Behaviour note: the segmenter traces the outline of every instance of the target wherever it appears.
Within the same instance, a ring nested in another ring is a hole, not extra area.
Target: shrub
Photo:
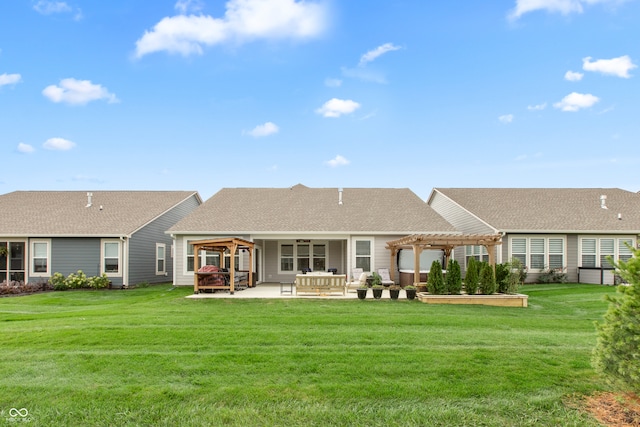
[[[616,262],[609,260],[615,267],[618,274],[630,284],[618,286],[616,295],[606,297],[610,304],[604,318],[604,323],[595,323],[598,334],[596,347],[594,348],[592,362],[596,370],[603,375],[610,384],[626,391],[640,392],[640,250],[633,249],[633,257],[627,261]]]
[[[566,275],[562,269],[556,269],[546,268],[538,277],[538,282],[543,284],[554,283],[566,283],[567,281]]]
[[[452,294],[457,295],[461,293],[462,286],[461,269],[459,263],[454,259],[450,258],[448,262],[446,278],[445,277],[446,289],[446,294]]]
[[[55,272],[51,278],[49,279],[49,283],[52,285],[53,289],[57,291],[61,291],[69,289],[66,279],[64,275],[58,272]]]
[[[109,284],[109,280],[104,272],[102,276],[98,276],[90,277],[88,280],[88,287],[94,289],[102,289],[107,288]]]
[[[432,263],[429,273],[427,283],[427,288],[429,293],[436,295],[440,295],[445,293],[445,286],[443,274],[440,262],[435,259]]]
[[[475,295],[477,292],[479,279],[478,274],[479,263],[473,258],[469,258],[465,278],[465,290],[468,295]]]
[[[524,268],[519,258],[512,258],[510,263],[507,263],[508,269],[508,274],[506,280],[506,287],[504,292],[508,294],[517,294],[519,286],[523,283],[524,277],[526,277],[526,270],[523,274]]]
[[[486,263],[483,263],[481,268],[480,275],[480,282],[479,286],[481,294],[486,295],[490,295],[495,293],[496,289],[496,282],[494,274],[494,267]]]
[[[497,292],[502,293],[508,293],[508,281],[511,268],[510,264],[508,263],[503,263],[495,265],[495,279],[497,287]]]
[[[66,282],[70,289],[79,289],[88,287],[88,280],[86,274],[82,270],[78,270],[75,274],[72,273],[67,277]]]

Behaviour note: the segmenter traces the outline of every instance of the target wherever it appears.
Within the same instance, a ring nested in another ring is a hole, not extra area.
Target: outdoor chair
[[[388,268],[380,268],[379,270],[378,268],[378,273],[381,277],[383,286],[389,286],[394,285],[394,281],[392,279],[391,281],[389,270]]]
[[[353,268],[352,270],[351,281],[347,283],[347,289],[350,291],[356,289],[360,286],[367,283],[366,282],[368,275],[364,273],[362,268]]]

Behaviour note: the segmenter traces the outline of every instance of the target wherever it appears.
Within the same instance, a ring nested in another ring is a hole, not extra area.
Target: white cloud
[[[10,85],[18,83],[21,81],[21,75],[19,74],[9,74],[5,73],[0,75],[0,86],[6,85]]]
[[[201,0],[178,0],[174,7],[178,12],[182,14],[193,13],[198,12],[202,10],[204,6]]]
[[[367,68],[360,67],[354,68],[350,68],[342,67],[341,70],[343,75],[347,77],[360,79],[360,80],[383,84],[387,83],[385,76],[379,73],[380,72],[373,71]]]
[[[565,80],[570,81],[579,81],[583,79],[584,74],[579,72],[574,72],[569,70],[565,73],[564,78]]]
[[[586,71],[590,71],[602,73],[602,74],[611,75],[623,78],[630,78],[629,71],[638,67],[637,65],[632,63],[631,58],[627,55],[610,59],[604,59],[596,60],[592,62],[590,57],[583,58],[583,69]]]
[[[563,15],[568,15],[572,13],[583,13],[585,5],[589,5],[601,3],[615,5],[623,2],[626,0],[516,0],[516,6],[508,15],[509,19],[515,20],[527,13],[539,10],[544,10],[551,13],[559,13]]]
[[[31,145],[20,142],[17,147],[17,150],[22,153],[28,154],[34,152],[35,150],[36,149],[32,146]]]
[[[96,100],[106,100],[110,103],[120,102],[115,95],[110,93],[107,89],[98,84],[94,84],[87,80],[77,80],[73,78],[68,78],[60,81],[60,86],[50,85],[43,90],[42,94],[53,102],[58,103],[62,102],[74,105],[83,105]]]
[[[202,54],[204,47],[229,42],[241,43],[255,39],[304,39],[320,35],[326,26],[327,8],[319,2],[288,0],[229,0],[226,4],[226,11],[223,18],[216,18],[205,15],[198,15],[165,17],[136,41],[136,58],[153,52],[164,51],[185,55]]]
[[[533,105],[526,106],[529,111],[540,111],[545,109],[547,105],[546,101],[545,103],[535,105],[531,106]]]
[[[561,101],[554,104],[554,107],[566,112],[573,112],[577,111],[581,109],[588,108],[599,102],[599,98],[591,94],[583,94],[572,92],[572,93],[564,97]]]
[[[334,168],[336,167],[349,165],[350,163],[351,162],[344,157],[338,154],[335,158],[330,160],[326,162],[327,165]]]
[[[503,115],[498,118],[500,122],[507,124],[512,122],[514,118],[513,114],[506,114],[508,115]]]
[[[33,9],[42,14],[47,15],[56,13],[71,12],[72,8],[65,2],[57,1],[51,1],[41,0],[34,4]]]
[[[392,51],[396,51],[402,48],[391,43],[386,43],[379,46],[374,49],[367,52],[361,56],[359,63],[360,66],[364,66],[369,62],[373,61],[382,55],[386,53]]]
[[[342,84],[342,80],[333,78],[326,78],[324,84],[328,87],[340,87]]]
[[[270,121],[265,123],[257,126],[249,132],[245,132],[249,135],[255,137],[262,137],[270,135],[279,132],[279,127]]]
[[[334,98],[324,103],[323,106],[317,109],[316,113],[323,115],[325,117],[337,118],[344,114],[349,114],[360,108],[360,104],[354,101],[350,100],[345,100]]]
[[[72,149],[77,145],[73,142],[62,138],[49,138],[43,145],[44,149],[59,151],[66,151]]]

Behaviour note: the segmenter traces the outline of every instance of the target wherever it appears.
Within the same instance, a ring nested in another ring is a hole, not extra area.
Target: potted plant
[[[404,288],[406,293],[407,299],[412,300],[414,300],[416,296],[417,291],[416,287],[412,285],[409,285]]]
[[[357,288],[357,293],[358,299],[364,300],[366,298],[367,290],[368,292],[368,287],[365,282]]]
[[[394,284],[389,287],[390,295],[390,296],[392,300],[397,300],[399,297],[400,289],[402,288],[398,285]]]
[[[375,299],[380,299],[382,295],[383,288],[382,283],[382,279],[380,275],[376,272],[373,272],[371,282],[373,295]]]

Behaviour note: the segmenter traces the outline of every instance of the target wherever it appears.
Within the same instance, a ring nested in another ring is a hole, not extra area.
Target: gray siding
[[[430,202],[430,206],[441,216],[451,224],[459,231],[469,234],[486,234],[493,233],[496,231],[487,225],[458,205],[438,192],[435,192]]]
[[[578,235],[574,234],[565,236],[567,237],[566,246],[567,261],[566,259],[567,270],[566,272],[568,281],[574,283],[578,282],[578,255],[579,251],[578,246]]]
[[[100,266],[101,262],[100,257],[101,251],[100,246],[101,238],[53,238],[51,241],[51,272],[54,273],[58,272],[66,276],[81,269],[88,277],[101,275]],[[122,277],[113,277],[109,279],[115,284],[122,285]]]
[[[195,209],[199,205],[197,197],[193,196],[183,202],[157,218],[136,232],[129,241],[129,261],[128,265],[129,279],[129,286],[145,282],[154,283],[170,282],[173,275],[173,260],[171,256],[171,247],[173,240],[170,235],[165,233],[168,229]],[[166,248],[165,257],[165,265],[166,275],[156,275],[156,243],[164,243]]]

